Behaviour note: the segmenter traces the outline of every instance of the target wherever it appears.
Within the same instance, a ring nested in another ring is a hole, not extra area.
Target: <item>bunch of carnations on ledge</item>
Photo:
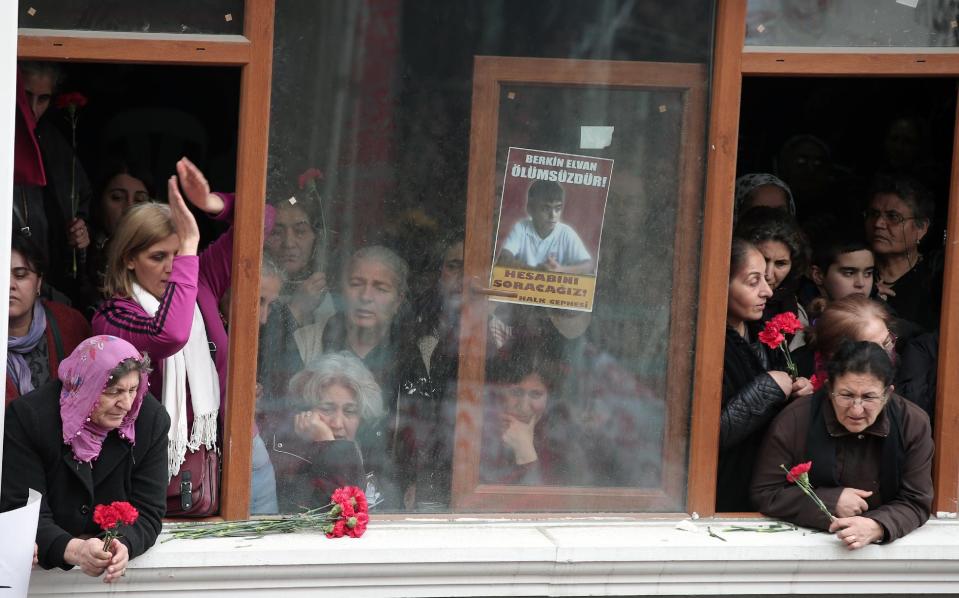
[[[369,520],[367,499],[363,491],[354,485],[337,489],[331,496],[331,502],[321,507],[307,510],[294,515],[280,517],[260,518],[244,521],[204,522],[179,525],[170,530],[171,537],[163,541],[175,539],[194,539],[220,537],[238,537],[253,539],[270,534],[290,533],[302,531],[320,531],[330,538],[336,538],[345,536],[357,538],[361,537],[365,531]]]
[[[137,509],[127,502],[123,501],[115,501],[107,505],[103,504],[95,506],[93,517],[94,522],[97,524],[106,532],[103,539],[103,545],[104,551],[108,551],[114,539],[120,538],[119,528],[120,524],[133,525],[139,516]]]
[[[836,519],[815,492],[810,483],[808,474],[812,467],[812,461],[798,464],[787,470],[784,465],[779,466],[786,472],[787,482],[796,484],[817,506],[826,516],[831,523]]]
[[[778,348],[782,350],[786,359],[786,367],[789,374],[794,380],[798,375],[798,370],[791,356],[786,339],[785,334],[793,335],[804,327],[797,315],[791,312],[783,312],[773,317],[767,322],[763,331],[759,333],[758,337],[761,342],[774,350]]]

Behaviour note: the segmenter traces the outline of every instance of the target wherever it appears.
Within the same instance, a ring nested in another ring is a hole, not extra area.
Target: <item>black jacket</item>
[[[898,345],[899,361],[894,383],[896,393],[914,403],[926,411],[932,424],[934,419],[936,403],[937,374],[939,336],[938,332],[921,334]]]
[[[721,512],[740,512],[753,510],[749,497],[749,488],[754,462],[766,428],[771,420],[785,404],[787,397],[772,377],[767,373],[768,363],[765,353],[760,346],[751,346],[734,330],[727,327],[724,360],[720,430],[720,446],[717,485],[717,510]]]
[[[37,533],[39,563],[45,570],[53,567],[72,568],[64,560],[64,552],[69,540],[82,535],[94,536],[102,532],[93,521],[94,506],[115,501],[129,501],[140,513],[135,525],[121,527],[121,541],[127,545],[131,559],[143,553],[154,544],[161,529],[166,503],[168,430],[171,422],[166,411],[150,394],[145,396],[135,424],[136,444],[132,447],[113,430],[104,440],[99,457],[89,465],[76,461],[69,446],[63,444],[59,400],[61,383],[55,380],[12,402],[6,411],[0,512],[24,506],[30,487],[43,494]]]

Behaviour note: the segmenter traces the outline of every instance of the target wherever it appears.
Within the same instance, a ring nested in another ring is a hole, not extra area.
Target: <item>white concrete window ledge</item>
[[[316,534],[275,535],[253,540],[219,539],[163,542],[130,564],[126,578],[107,591],[127,596],[202,595],[207,597],[266,596],[517,596],[803,594],[943,594],[959,592],[959,521],[934,520],[907,537],[886,546],[871,546],[850,554],[831,535],[801,530],[776,533],[722,532],[729,521],[699,520],[695,532],[676,529],[676,521],[575,520],[566,521],[486,521],[478,520],[373,522],[363,538],[331,540]],[[31,596],[73,596],[104,593],[103,584],[78,572],[38,571],[32,577]],[[706,534],[707,524],[725,538],[725,542]]]

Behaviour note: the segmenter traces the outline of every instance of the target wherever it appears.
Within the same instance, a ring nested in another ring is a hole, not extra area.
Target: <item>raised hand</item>
[[[168,182],[168,194],[172,223],[180,242],[179,255],[196,255],[200,237],[199,230],[195,219],[179,191],[176,176],[171,176]]]
[[[194,206],[206,213],[215,216],[223,210],[224,204],[220,197],[211,193],[209,185],[202,172],[188,159],[183,157],[176,164],[177,176],[187,198]]]

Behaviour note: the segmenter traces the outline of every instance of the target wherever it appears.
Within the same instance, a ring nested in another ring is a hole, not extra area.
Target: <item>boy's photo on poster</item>
[[[518,298],[500,300],[590,311],[598,266],[604,215],[613,160],[511,147],[508,151],[495,248],[491,285],[495,288],[517,290]],[[538,273],[552,273],[548,277]]]

